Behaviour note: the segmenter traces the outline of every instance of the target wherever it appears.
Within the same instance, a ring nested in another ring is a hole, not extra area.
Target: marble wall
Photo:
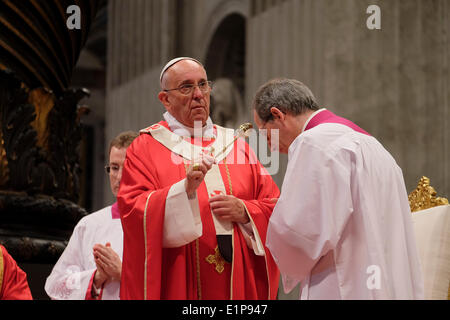
[[[403,171],[408,191],[412,191],[422,175],[427,175],[440,195],[450,196],[449,62],[449,22],[450,2],[443,0],[338,0],[307,0],[269,1],[261,8],[261,1],[253,0],[252,5],[252,15],[248,20],[247,47],[246,100],[248,105],[257,87],[272,77],[290,77],[299,79],[309,86],[323,106],[355,122],[373,135],[391,152]],[[367,15],[366,10],[370,4],[377,4],[381,10],[381,30],[369,30],[366,25]]]
[[[159,90],[159,74],[161,66],[175,54],[175,48],[177,44],[177,24],[174,20],[176,16],[177,6],[175,0],[135,0],[131,1],[123,0],[111,0],[108,6],[108,32],[106,105],[105,122],[105,145],[103,149],[107,150],[111,140],[122,131],[133,130],[137,131],[159,120],[163,111],[157,98]],[[105,205],[112,202],[112,196],[106,176],[105,178],[104,197]]]

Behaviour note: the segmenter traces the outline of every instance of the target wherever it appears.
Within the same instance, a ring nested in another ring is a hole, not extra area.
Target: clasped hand
[[[105,282],[110,281],[120,281],[121,276],[122,264],[121,260],[117,253],[111,248],[111,244],[109,242],[105,244],[107,245],[97,244],[94,245],[93,250],[94,259],[97,269],[97,271],[94,277],[94,283],[97,288],[101,287]]]

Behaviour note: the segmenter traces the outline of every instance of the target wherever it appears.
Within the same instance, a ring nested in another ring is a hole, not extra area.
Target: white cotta
[[[345,125],[334,123],[322,123],[300,134],[289,147],[289,160],[280,196],[269,223],[266,243],[281,271],[285,291],[289,292],[300,282],[300,299],[423,299],[424,293],[422,274],[417,252],[411,215],[402,171],[393,158],[375,138],[355,131]]]
[[[96,266],[93,254],[93,247],[96,243],[105,245],[107,242],[111,242],[111,247],[118,255],[122,260],[123,248],[123,234],[121,220],[112,218],[111,205],[100,210],[83,217],[76,226],[65,250],[54,267],[51,273],[46,280],[45,290],[51,299],[60,300],[84,300],[86,296],[91,278],[96,270]],[[102,300],[119,300],[120,283],[117,281],[105,284],[102,296]]]

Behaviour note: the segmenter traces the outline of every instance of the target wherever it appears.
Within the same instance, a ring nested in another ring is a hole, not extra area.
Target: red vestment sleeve
[[[161,289],[161,268],[147,272],[147,260],[157,261],[161,263],[153,263],[152,267],[161,266],[162,256],[162,240],[165,200],[170,187],[160,188],[157,182],[157,168],[151,164],[143,164],[142,159],[149,159],[147,153],[155,152],[147,136],[141,134],[127,150],[127,155],[124,166],[118,197],[118,203],[124,234],[124,246],[120,295],[121,299],[159,299],[159,296],[149,297],[147,293],[148,288],[159,293]],[[162,174],[164,163],[160,163],[158,167]],[[147,209],[153,213],[147,217]],[[151,247],[147,244],[151,237]],[[146,231],[151,227],[151,232]]]
[[[262,166],[259,162],[254,166],[254,175],[256,181],[257,189],[254,195],[254,200],[243,200],[249,214],[258,231],[258,235],[261,241],[264,246],[265,256],[261,257],[257,256],[252,259],[249,258],[250,253],[247,249],[235,253],[235,259],[244,259],[244,261],[258,261],[258,264],[253,267],[244,268],[241,272],[246,273],[250,271],[255,272],[254,281],[259,281],[266,278],[269,283],[269,288],[268,299],[275,300],[277,296],[279,279],[279,271],[268,248],[265,246],[268,223],[276,202],[275,200],[279,197],[279,190],[272,178]],[[252,294],[248,292],[248,287],[243,290],[235,290],[234,299],[248,299],[248,297],[261,297],[261,293],[256,292]],[[233,280],[233,287],[237,288],[244,283],[238,279],[245,279],[249,276],[243,273],[242,277],[236,274]],[[264,283],[257,283],[257,287],[264,287]],[[266,264],[266,270],[257,266]],[[239,231],[239,237],[243,238],[243,236]],[[246,294],[243,296],[239,296],[239,293]],[[237,267],[235,272],[240,273]],[[250,152],[250,158],[254,154]],[[244,239],[239,239],[243,243]],[[267,271],[267,275],[262,273]]]
[[[0,266],[4,270],[0,270],[0,274],[2,274],[2,282],[0,292],[0,300],[32,300],[31,292],[28,285],[26,273],[22,270],[20,268],[4,247],[0,245],[2,258],[1,259],[3,263]]]
[[[256,226],[258,231],[258,235],[263,243],[265,255],[264,257],[254,257],[253,260],[258,261],[258,264],[251,268],[246,268],[249,270],[254,270],[255,273],[259,272],[261,274],[255,274],[255,280],[268,278],[270,292],[268,294],[268,300],[275,300],[277,296],[279,279],[279,271],[268,248],[265,246],[268,223],[271,214],[275,205],[269,198],[261,200],[248,200],[244,202],[253,222]],[[247,293],[245,296],[239,297],[239,292],[243,293],[247,290],[236,290],[235,299],[248,299],[248,297],[258,297],[262,295],[256,291],[254,295]],[[233,286],[238,287],[245,282],[238,281],[239,278],[244,279],[248,276],[239,277],[237,273],[233,279],[234,281]],[[249,250],[242,250],[242,257],[246,257],[250,254]],[[263,274],[264,270],[258,266],[265,264],[267,269],[267,274]],[[239,231],[240,242],[244,243],[243,235]],[[272,197],[278,197],[278,195],[272,193]],[[235,259],[240,254],[236,252],[235,255]],[[249,257],[246,261],[252,261]],[[248,272],[244,267],[243,271]],[[259,287],[263,286],[262,282]]]

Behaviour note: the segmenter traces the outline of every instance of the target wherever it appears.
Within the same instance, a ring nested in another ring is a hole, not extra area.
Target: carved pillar
[[[38,0],[22,1],[0,0],[0,241],[19,263],[54,264],[62,252],[75,224],[87,212],[77,205],[79,189],[79,145],[81,138],[80,116],[87,110],[77,103],[89,93],[86,89],[69,89],[70,79],[80,52],[86,40],[89,28],[101,4],[101,0],[80,0],[76,1],[54,0]],[[66,13],[67,8],[74,4],[79,5],[81,16],[81,29],[69,30],[65,23],[71,14]]]

